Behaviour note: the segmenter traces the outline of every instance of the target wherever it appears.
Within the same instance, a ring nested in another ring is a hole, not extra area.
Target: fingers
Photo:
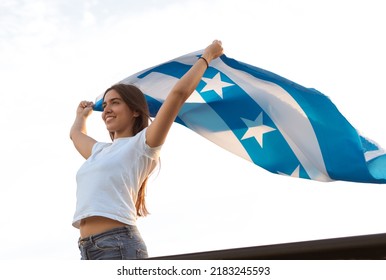
[[[220,40],[214,40],[213,43],[220,44],[218,45],[222,46],[222,41]]]
[[[94,103],[89,101],[81,101],[79,104],[79,105],[76,112],[78,116],[82,116],[87,117],[92,113],[93,109],[93,107]]]
[[[90,101],[81,101],[79,105],[79,107],[83,108],[84,109],[88,107],[93,107],[94,103]]]
[[[211,45],[207,48],[208,52],[212,55],[210,55],[211,59],[214,59],[222,55],[223,54],[223,50],[222,43],[220,40],[214,40]]]
[[[212,42],[212,46],[216,49],[222,52],[223,51],[222,42],[219,40],[215,40]]]

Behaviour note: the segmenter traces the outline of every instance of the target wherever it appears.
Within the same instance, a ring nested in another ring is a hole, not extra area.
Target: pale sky
[[[0,259],[80,259],[77,243],[79,233],[71,224],[75,206],[75,175],[83,160],[70,142],[69,133],[79,100],[93,100],[109,86],[136,72],[185,54],[205,48],[214,39],[222,39],[225,55],[276,73],[304,86],[315,88],[330,97],[346,118],[367,137],[386,147],[385,115],[382,101],[386,92],[384,85],[386,54],[384,5],[381,0],[351,1],[252,0],[222,1],[146,1],[5,0],[0,2],[0,34],[1,112],[2,143],[0,147],[2,174],[0,193],[1,237],[4,242],[1,249]],[[138,226],[147,245],[150,256],[155,256],[368,234],[386,233],[385,208],[386,186],[343,182],[323,183],[274,175],[218,147],[175,123],[162,150],[160,173],[150,181],[147,198],[151,216],[138,220]],[[109,136],[97,111],[89,119],[89,134],[98,140],[109,141]]]

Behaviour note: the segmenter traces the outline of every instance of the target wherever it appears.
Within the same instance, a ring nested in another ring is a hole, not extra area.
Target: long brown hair
[[[121,84],[115,84],[109,88],[105,91],[103,99],[108,91],[115,90],[120,96],[130,109],[138,113],[139,116],[135,118],[132,130],[133,135],[135,135],[141,131],[149,125],[150,115],[147,103],[144,95],[140,89],[133,85]],[[143,182],[138,192],[137,196],[137,200],[135,204],[138,217],[139,216],[145,216],[149,213],[146,207],[145,198],[146,188],[148,176]],[[113,141],[114,138],[114,133],[110,132],[110,136]]]

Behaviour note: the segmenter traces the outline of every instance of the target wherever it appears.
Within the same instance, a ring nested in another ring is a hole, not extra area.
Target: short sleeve
[[[162,145],[161,145],[157,147],[150,147],[146,142],[146,133],[147,127],[140,132],[141,133],[140,137],[140,141],[144,148],[145,155],[150,158],[155,160],[159,158]]]

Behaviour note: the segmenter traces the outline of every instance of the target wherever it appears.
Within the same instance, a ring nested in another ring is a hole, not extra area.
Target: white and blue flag
[[[386,183],[386,152],[373,141],[362,136],[343,116],[329,98],[316,90],[304,87],[268,71],[235,60],[223,55],[211,63],[195,91],[181,109],[176,121],[236,155],[240,156],[273,173],[295,177],[321,181],[329,181],[338,180],[370,183]],[[143,91],[147,99],[151,115],[155,116],[174,84],[185,74],[201,55],[203,51],[198,51],[150,68],[130,76],[119,83],[134,84]],[[102,110],[101,96],[97,98],[94,110]]]

